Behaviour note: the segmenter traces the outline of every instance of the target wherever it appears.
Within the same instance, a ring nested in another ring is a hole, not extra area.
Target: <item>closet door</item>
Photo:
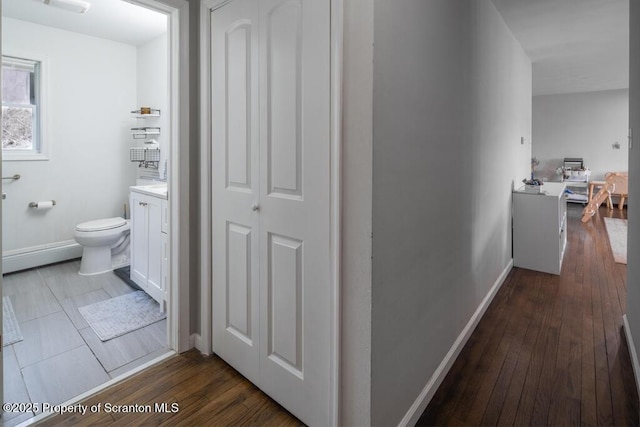
[[[230,364],[304,422],[311,425],[330,425],[331,332],[330,243],[330,20],[329,0],[233,0],[211,13],[212,73],[211,77],[213,182],[213,350]]]
[[[309,425],[329,425],[329,411],[331,359],[330,332],[331,323],[330,284],[330,6],[329,0],[260,0],[260,183],[260,323],[261,332],[260,373],[260,388]]]
[[[258,99],[258,9],[256,0],[235,0],[211,12],[211,106],[212,139],[213,291],[213,351],[225,360],[252,382],[258,384],[259,318],[258,210],[259,194],[258,146],[259,132]]]

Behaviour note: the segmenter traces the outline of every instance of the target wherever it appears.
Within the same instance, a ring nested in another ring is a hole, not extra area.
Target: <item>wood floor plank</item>
[[[584,426],[597,426],[597,411],[595,369],[594,342],[594,336],[593,309],[591,301],[594,290],[590,282],[585,282],[581,304],[583,305],[582,318],[582,332],[581,397],[581,424]]]
[[[506,330],[506,325],[501,322],[493,330],[485,345],[481,345],[483,351],[479,354],[475,360],[473,372],[476,374],[471,376],[464,390],[462,397],[458,400],[453,413],[455,414],[454,423],[459,422],[463,424],[468,424],[470,419],[481,419],[484,413],[473,413],[476,399],[481,393],[481,387],[486,383],[482,380],[485,376],[487,372],[494,372],[499,362],[493,363],[499,348],[499,345]],[[503,295],[504,299],[503,303],[507,305],[513,289],[511,282],[506,284],[507,288],[507,292]],[[488,384],[487,389],[491,392],[494,384]]]
[[[111,425],[115,426],[128,425],[187,426],[203,425],[212,426],[264,425],[269,426],[299,426],[303,424],[234,370],[217,356],[205,357],[193,350],[186,353],[175,356],[128,379],[84,401],[84,405],[92,405],[110,403],[114,405],[152,405],[152,411],[139,413],[107,413],[103,411],[83,416],[76,414],[59,415],[45,420],[41,425],[48,426],[93,425]],[[155,410],[155,403],[166,403],[168,411],[164,412]],[[171,403],[176,403],[179,409],[176,413],[171,411]]]
[[[497,379],[490,397],[485,406],[487,406],[480,423],[482,425],[493,425],[497,424],[501,414],[509,390],[509,386],[513,379],[524,341],[529,331],[529,327],[533,320],[535,308],[531,304],[530,300],[535,300],[535,296],[538,292],[541,285],[540,281],[534,281],[533,286],[527,290],[530,294],[532,298],[520,298],[517,305],[521,314],[515,323],[509,325],[513,332],[504,344],[509,346],[505,349],[505,356]]]
[[[515,274],[511,275],[506,279],[502,289],[494,299],[486,313],[480,321],[477,329],[472,335],[451,370],[454,374],[446,377],[438,391],[432,400],[432,406],[440,410],[433,412],[425,411],[418,423],[420,425],[442,425],[444,420],[450,425],[462,424],[469,410],[468,405],[477,393],[478,382],[469,383],[473,373],[477,372],[479,365],[486,357],[490,357],[490,353],[485,353],[485,349],[490,349],[491,336],[503,333],[504,328],[492,328],[487,325],[501,324],[501,316],[508,305],[512,287],[510,283],[526,272],[523,270]]]
[[[561,275],[557,276],[514,268],[485,315],[420,419],[418,425],[636,425],[640,422],[638,396],[627,346],[621,327],[626,301],[626,266],[614,263],[602,217],[609,214],[605,206],[587,225],[580,222],[581,206],[568,206],[568,243]],[[617,210],[612,215],[625,218],[627,212]],[[532,308],[533,317],[529,320],[528,303]]]
[[[560,328],[554,383],[551,393],[550,405],[547,424],[552,425],[576,425],[580,423],[581,359],[581,334],[582,330],[580,323],[582,312],[581,296],[583,285],[576,283],[576,264],[583,264],[578,258],[576,247],[571,251],[567,252],[563,267],[567,269],[566,274],[560,276],[559,284],[564,290],[563,294],[566,298],[562,301],[564,308]],[[579,246],[579,242],[572,241],[572,246]]]
[[[515,424],[515,420],[520,401],[523,397],[525,389],[524,385],[527,377],[528,369],[535,346],[539,336],[540,325],[544,322],[545,314],[534,317],[529,325],[524,339],[522,348],[519,354],[513,377],[508,387],[497,424],[506,426]],[[535,283],[537,288],[536,299],[531,301],[532,307],[545,307],[549,305],[549,300],[544,298],[551,293],[541,291],[542,282],[541,278],[536,278]]]
[[[566,298],[566,290],[560,286],[559,279],[554,276],[548,277],[547,286],[556,287],[558,288],[557,298],[554,302],[553,309],[543,343],[543,347],[539,349],[542,355],[541,365],[538,372],[540,378],[539,379],[531,416],[531,423],[538,425],[542,425],[547,423],[552,392],[555,380],[556,370],[556,363],[558,352],[559,336],[563,309]]]
[[[541,372],[545,361],[546,355],[548,336],[555,307],[558,300],[558,287],[548,282],[552,278],[547,275],[539,275],[538,278],[542,283],[542,289],[548,299],[544,305],[540,306],[539,313],[540,320],[538,333],[530,357],[530,362],[528,366],[521,366],[521,369],[526,370],[526,374],[521,397],[516,410],[515,421],[515,425],[521,425],[528,424],[532,417],[536,401],[536,397],[541,376]]]

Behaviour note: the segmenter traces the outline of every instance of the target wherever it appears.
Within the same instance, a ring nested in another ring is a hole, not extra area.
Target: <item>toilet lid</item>
[[[125,225],[126,221],[120,217],[114,217],[112,218],[102,219],[85,222],[77,225],[76,229],[79,231],[99,231],[111,229],[119,227]]]

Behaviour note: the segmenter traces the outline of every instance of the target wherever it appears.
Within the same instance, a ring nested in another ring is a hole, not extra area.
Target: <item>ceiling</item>
[[[533,63],[533,95],[580,92],[628,88],[629,13],[627,0],[491,0]],[[91,8],[84,14],[73,13],[43,4],[41,0],[2,0],[2,15],[14,18],[134,45],[141,45],[166,32],[167,26],[166,15],[119,0],[90,0]]]
[[[77,13],[46,5],[40,0],[2,0],[2,16],[13,18],[106,39],[137,46],[145,43],[167,32],[167,15],[120,0],[88,0],[91,4],[90,10],[83,14]]]
[[[637,0],[492,0],[507,25],[532,61],[533,67],[533,95],[582,92],[628,88],[629,52],[629,9],[628,2]]]

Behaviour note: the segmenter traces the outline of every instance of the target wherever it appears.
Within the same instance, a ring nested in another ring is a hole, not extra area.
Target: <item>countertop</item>
[[[139,193],[151,196],[160,198],[166,200],[168,199],[168,192],[167,183],[161,184],[141,185],[135,186],[131,186],[130,191]]]

